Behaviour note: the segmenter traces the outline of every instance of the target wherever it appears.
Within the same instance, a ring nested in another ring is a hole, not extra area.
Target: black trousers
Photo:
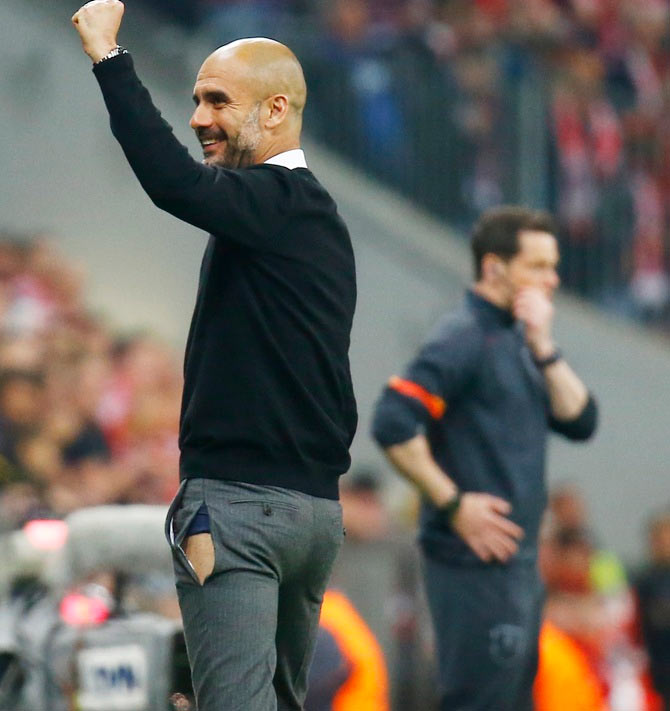
[[[530,563],[463,565],[451,565],[423,556],[425,585],[435,633],[441,711],[533,711],[532,689],[538,662],[538,641],[544,595],[536,566]]]

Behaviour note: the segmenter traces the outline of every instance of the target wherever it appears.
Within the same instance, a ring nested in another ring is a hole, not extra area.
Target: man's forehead
[[[236,67],[234,62],[226,62],[222,61],[210,62],[206,59],[196,77],[193,92],[195,93],[212,89],[224,91],[230,95],[238,95],[244,93],[246,88],[248,92],[249,83],[248,78],[245,82],[245,76],[239,67]]]
[[[549,232],[538,230],[522,230],[519,234],[519,247],[521,252],[528,253],[558,253],[558,244],[555,236]]]
[[[207,58],[203,63],[196,77],[196,86],[206,83],[211,83],[226,84],[232,87],[237,87],[248,82],[249,78],[247,68],[243,62],[242,62],[232,54],[220,54],[214,53]]]

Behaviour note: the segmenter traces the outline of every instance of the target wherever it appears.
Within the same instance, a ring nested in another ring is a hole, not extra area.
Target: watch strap
[[[103,62],[113,58],[122,54],[127,54],[128,50],[118,44],[113,48],[105,55],[98,60],[99,61],[94,62],[94,66],[98,65]]]
[[[562,358],[562,353],[560,349],[556,348],[550,355],[543,358],[537,358],[533,357],[533,361],[535,365],[538,369],[542,370],[555,363]]]
[[[445,504],[440,507],[439,511],[444,521],[451,525],[456,514],[460,506],[462,498],[462,491],[457,490],[456,494]]]

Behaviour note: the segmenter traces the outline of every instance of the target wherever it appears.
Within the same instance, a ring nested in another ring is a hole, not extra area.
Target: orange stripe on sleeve
[[[446,409],[446,403],[444,399],[427,391],[425,388],[411,381],[403,379],[393,375],[390,379],[388,384],[390,388],[401,394],[418,400],[426,408],[433,419],[440,419],[443,415]]]

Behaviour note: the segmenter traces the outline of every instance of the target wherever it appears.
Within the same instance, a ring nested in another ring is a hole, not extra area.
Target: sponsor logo
[[[78,699],[78,708],[82,711],[145,711],[148,701],[147,659],[145,651],[140,645],[124,645],[80,650],[77,661],[80,684]]]

